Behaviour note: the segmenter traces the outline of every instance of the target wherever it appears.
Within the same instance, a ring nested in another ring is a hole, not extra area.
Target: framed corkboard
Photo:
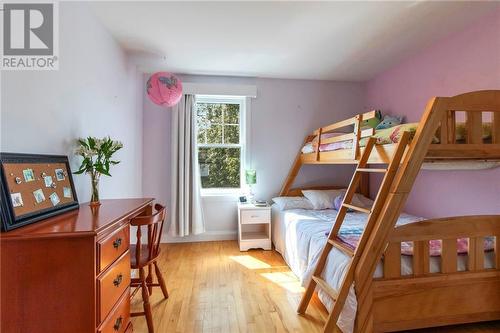
[[[67,156],[51,155],[41,155],[6,153],[0,153],[1,189],[1,209],[2,231],[8,231],[79,207],[77,197]]]

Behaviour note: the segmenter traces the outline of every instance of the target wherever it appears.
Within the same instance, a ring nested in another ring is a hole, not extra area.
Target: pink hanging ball
[[[148,96],[152,102],[158,105],[170,107],[176,105],[180,100],[182,96],[182,84],[179,78],[171,73],[165,72],[157,72],[150,77],[147,82],[147,92]]]

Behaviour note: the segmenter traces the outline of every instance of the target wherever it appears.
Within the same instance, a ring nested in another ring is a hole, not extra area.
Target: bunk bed
[[[354,249],[351,254],[356,258],[349,294],[355,293],[355,312],[344,316],[353,318],[353,332],[386,332],[500,319],[500,215],[459,216],[424,220],[417,218],[412,223],[398,223],[403,207],[419,171],[425,162],[444,161],[461,163],[465,161],[482,161],[489,163],[500,161],[500,90],[470,92],[452,97],[435,97],[430,100],[415,132],[411,135],[404,134],[405,146],[398,150],[398,142],[387,144],[373,144],[374,138],[367,144],[362,140],[376,134],[372,129],[362,129],[363,121],[376,116],[374,110],[318,129],[306,137],[303,147],[312,142],[315,151],[305,153],[299,152],[280,192],[280,196],[301,196],[301,189],[291,187],[301,167],[306,164],[354,164],[359,166],[350,184],[360,193],[369,196],[369,173],[388,169],[369,169],[364,165],[397,163],[392,175],[378,192],[372,211],[366,211],[373,224],[366,232],[366,240],[360,249]],[[335,286],[331,279],[315,279],[311,289],[311,282],[298,309],[298,313],[305,313],[310,297],[306,294],[316,289],[329,291],[331,295],[338,295],[338,278]],[[334,274],[335,256],[343,255],[338,251],[330,251],[325,256],[323,273]],[[457,140],[456,134],[460,112],[465,114],[464,124],[466,131],[465,140]],[[402,260],[402,248],[411,244],[411,260]],[[441,245],[438,259],[432,257],[432,245],[437,241]],[[324,332],[339,331],[336,316],[332,327],[328,321]],[[466,244],[466,253],[457,253],[457,242]],[[482,132],[486,125],[492,133],[486,139]],[[340,142],[333,151],[320,148]],[[323,237],[321,246],[326,243],[324,251],[329,242]],[[490,248],[485,250],[485,242],[490,241]],[[358,177],[357,171],[369,171]],[[348,300],[344,307],[354,304]],[[333,250],[343,249],[337,245]],[[498,182],[500,188],[500,179],[491,179]],[[370,148],[366,155],[363,150]],[[321,189],[331,188],[324,185]]]

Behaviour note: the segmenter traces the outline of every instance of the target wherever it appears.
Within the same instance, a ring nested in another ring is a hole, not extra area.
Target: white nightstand
[[[261,207],[256,207],[255,205],[248,203],[238,203],[238,239],[240,251],[246,251],[252,248],[261,248],[265,250],[271,250],[271,206]]]

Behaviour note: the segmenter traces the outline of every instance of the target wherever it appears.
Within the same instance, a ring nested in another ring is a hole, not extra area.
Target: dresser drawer
[[[126,251],[118,260],[115,264],[114,264],[102,275],[97,280],[98,287],[99,313],[99,322],[104,319],[116,303],[125,290],[129,290],[130,282],[130,258],[129,251]]]
[[[98,331],[100,333],[113,333],[132,332],[131,328],[132,326],[130,322],[130,297],[129,292],[124,292],[117,305],[102,324]]]
[[[99,253],[98,271],[100,272],[104,270],[129,248],[130,236],[130,230],[128,224],[114,232],[106,238],[98,242],[98,255]]]
[[[270,210],[266,209],[264,210],[242,210],[241,213],[241,224],[246,224],[265,223],[269,223],[270,219]]]

